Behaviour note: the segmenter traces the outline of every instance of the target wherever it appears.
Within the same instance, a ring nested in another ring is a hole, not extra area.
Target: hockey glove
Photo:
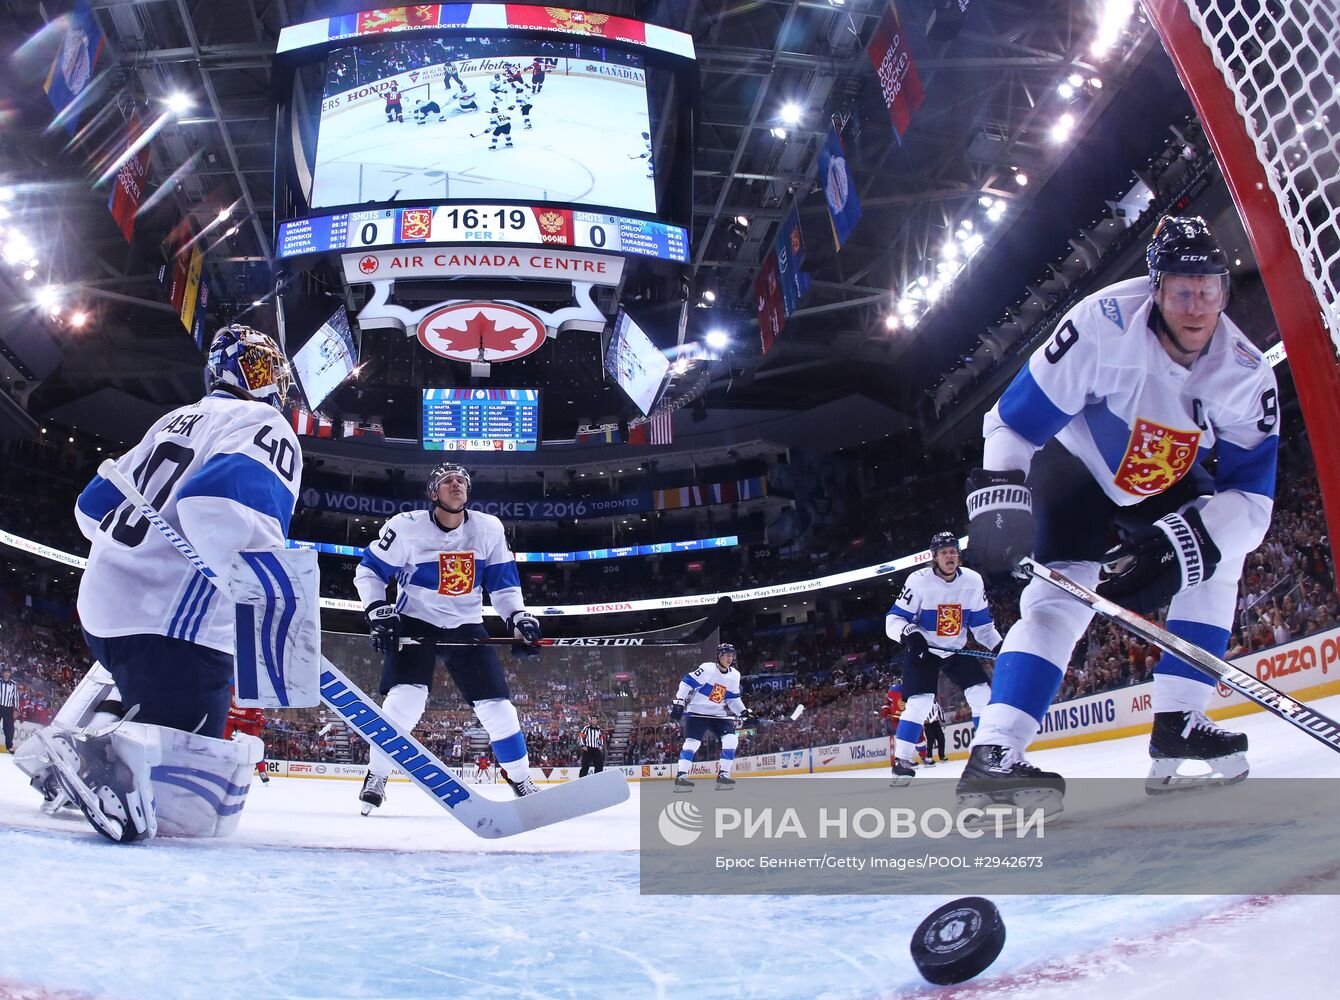
[[[674,703],[670,710],[670,717],[672,721],[678,722],[682,719],[684,712],[684,706],[679,703]]]
[[[399,648],[399,633],[400,619],[393,605],[386,601],[379,601],[367,608],[365,614],[369,625],[372,644],[375,650],[383,654],[397,652]]]
[[[753,710],[746,708],[737,717],[737,721],[742,725],[756,724],[759,720],[759,717]]]
[[[1033,553],[1036,533],[1031,490],[1025,484],[1025,474],[1018,470],[999,472],[974,468],[965,483],[969,521],[969,559],[983,574],[998,575],[1013,571],[1019,560]]]
[[[541,627],[537,619],[526,611],[518,611],[509,618],[508,624],[513,634],[520,642],[513,646],[514,655],[525,657],[538,655],[540,650],[538,644],[542,637]]]
[[[1104,567],[1106,577],[1097,588],[1099,595],[1121,604],[1142,615],[1150,615],[1165,608],[1176,594],[1211,578],[1220,559],[1220,552],[1207,531],[1198,510],[1188,509],[1184,514],[1172,513],[1150,524],[1127,521],[1118,523],[1119,544],[1106,553]]]
[[[914,628],[909,628],[902,638],[902,642],[905,653],[920,658],[924,656],[929,648],[928,642],[921,630]]]

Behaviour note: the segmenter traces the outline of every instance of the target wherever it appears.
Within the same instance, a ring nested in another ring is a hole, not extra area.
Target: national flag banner
[[[64,24],[61,46],[44,82],[44,90],[58,115],[82,94],[94,77],[98,60],[105,46],[105,39],[90,9],[88,0],[78,0],[71,12],[63,18]],[[64,124],[68,133],[74,136],[77,126],[78,112],[70,115]]]
[[[441,10],[438,4],[423,4],[365,10],[352,15],[355,19],[355,33],[361,35],[382,33],[417,28],[436,27],[441,21]]]
[[[295,432],[300,435],[321,438],[333,438],[334,424],[332,420],[320,416],[303,410],[298,410],[293,413],[292,421]]]
[[[650,428],[650,443],[654,446],[671,444],[673,439],[672,430],[672,414],[669,410],[653,414],[648,421]]]
[[[604,424],[597,426],[579,425],[574,442],[581,444],[614,444],[622,442],[622,435],[617,424]]]
[[[781,285],[775,252],[769,250],[755,283],[754,290],[757,315],[763,354],[766,354],[784,327],[786,315],[781,292]]]
[[[646,44],[646,26],[643,22],[614,15],[550,6],[508,3],[506,7],[507,23],[509,27],[527,27],[566,32],[596,38]]]
[[[135,220],[142,198],[152,150],[150,144],[146,144],[120,168],[113,182],[108,208],[127,242],[132,242]],[[128,129],[127,145],[132,144],[141,132],[138,115],[131,117]]]
[[[824,192],[829,212],[835,247],[839,251],[850,236],[861,216],[861,208],[854,178],[844,152],[840,137],[835,126],[830,126],[825,145],[818,154],[818,181]]]
[[[653,508],[660,510],[676,509],[685,507],[739,502],[767,496],[767,482],[765,477],[752,477],[747,479],[698,486],[663,489],[652,491]]]
[[[179,315],[187,332],[192,331],[194,314],[199,298],[199,289],[203,267],[203,252],[197,243],[192,248],[187,268],[185,289]]]
[[[909,127],[912,115],[924,101],[924,90],[910,52],[907,35],[901,25],[895,4],[890,3],[875,31],[868,49],[868,54],[877,75],[883,97],[899,143]]]
[[[810,290],[810,275],[802,269],[805,262],[806,252],[799,220],[797,206],[793,206],[791,212],[783,219],[773,245],[785,314],[788,319],[798,307],[800,301]]]

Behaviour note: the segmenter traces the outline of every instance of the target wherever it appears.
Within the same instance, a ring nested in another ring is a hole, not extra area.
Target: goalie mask
[[[470,494],[472,482],[470,472],[464,467],[455,463],[443,463],[436,467],[430,475],[428,480],[426,493],[433,507],[439,507],[451,513],[460,513],[464,508],[464,502],[455,510],[445,505],[435,496],[444,482],[451,476],[463,478],[466,497]]]
[[[212,341],[206,361],[205,378],[207,392],[223,387],[254,400],[269,403],[282,411],[292,386],[292,377],[288,360],[273,339],[260,331],[238,324],[233,324],[219,330]]]

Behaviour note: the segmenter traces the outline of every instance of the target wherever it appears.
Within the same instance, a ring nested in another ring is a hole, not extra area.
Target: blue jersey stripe
[[[922,609],[917,616],[916,623],[921,629],[932,632],[937,631],[938,623],[938,616],[937,609]]]
[[[231,500],[278,521],[282,532],[287,533],[294,504],[294,496],[275,472],[249,456],[234,453],[214,456],[183,485],[177,496],[178,502],[189,497],[215,497]]]
[[[389,584],[396,574],[396,569],[372,553],[370,547],[364,551],[360,564],[373,572],[385,583]]]
[[[1122,464],[1131,440],[1132,429],[1124,420],[1112,413],[1103,400],[1084,407],[1083,419],[1108,469],[1114,474]]]
[[[216,592],[212,585],[207,585],[205,594],[187,637],[188,641],[195,642]]]
[[[125,499],[118,488],[96,473],[78,497],[77,506],[81,512],[95,521],[99,521],[118,506]]]
[[[977,610],[967,610],[963,613],[966,626],[974,628],[991,625],[992,621],[989,609],[984,608]]]
[[[1275,495],[1277,458],[1279,438],[1272,434],[1254,448],[1245,449],[1221,439],[1217,445],[1218,464],[1215,477],[1216,491],[1235,490],[1256,494],[1273,499]]]
[[[999,400],[998,411],[1001,418],[1007,425],[1037,447],[1041,447],[1070,422],[1073,417],[1056,406],[1034,379],[1030,369],[1026,364],[1014,379]]]
[[[506,563],[490,564],[485,566],[482,575],[483,588],[492,593],[508,588],[520,587],[519,575],[515,562],[510,561]]]
[[[908,621],[914,621],[913,613],[894,604],[889,610],[888,614],[896,615]]]
[[[200,600],[205,596],[203,592],[211,587],[207,579],[201,575],[196,575],[178,610],[169,633],[170,637],[186,639],[188,627],[198,608]]]
[[[408,580],[408,584],[436,591],[439,587],[441,572],[439,560],[434,561],[417,564]]]

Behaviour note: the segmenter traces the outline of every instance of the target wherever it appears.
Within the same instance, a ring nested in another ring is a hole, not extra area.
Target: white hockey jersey
[[[303,459],[294,433],[283,414],[270,405],[216,391],[195,404],[172,411],[154,424],[139,444],[115,462],[216,573],[224,577],[238,549],[283,547],[301,476]],[[93,544],[79,590],[78,611],[83,628],[99,637],[152,634],[182,639],[228,653],[234,652],[233,608],[109,481],[96,474],[78,498],[75,511],[78,526]]]
[[[496,516],[468,510],[460,527],[446,532],[425,509],[396,514],[384,524],[377,539],[367,547],[353,580],[365,607],[387,598],[387,585],[394,579],[398,585],[397,612],[443,628],[483,622],[483,591],[488,590],[491,606],[505,618],[524,609],[517,566],[507,543],[502,523]]]
[[[1082,462],[1113,503],[1127,507],[1169,489],[1213,449],[1217,456],[1214,496],[1201,511],[1205,525],[1225,556],[1255,549],[1269,525],[1274,495],[1279,405],[1276,383],[1269,364],[1229,318],[1222,315],[1208,348],[1188,370],[1171,359],[1148,324],[1153,303],[1145,277],[1117,283],[1079,302],[1063,319],[1052,339],[1035,352],[984,420],[985,469],[1028,469],[1032,453],[1053,437]]]
[[[988,649],[996,649],[1002,638],[995,626],[987,604],[981,574],[962,566],[953,580],[946,581],[928,565],[909,574],[903,589],[886,616],[886,635],[900,643],[912,631],[920,630],[930,646],[941,649],[931,651],[942,659],[965,647],[969,628],[976,640]]]
[[[675,701],[685,704],[687,714],[720,718],[734,718],[746,710],[741,697],[741,675],[734,666],[723,673],[716,662],[704,662],[695,670],[685,675],[680,682]]]

